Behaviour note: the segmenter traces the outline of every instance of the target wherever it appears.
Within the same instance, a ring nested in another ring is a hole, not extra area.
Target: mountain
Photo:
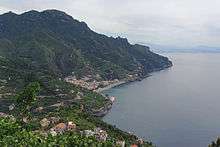
[[[47,10],[42,12],[34,11],[30,11],[19,15],[11,12],[0,15],[0,129],[3,133],[0,136],[0,146],[73,146],[119,146],[124,145],[129,146],[133,144],[141,146],[152,147],[152,143],[141,139],[133,134],[122,131],[114,126],[108,124],[94,116],[101,116],[109,111],[113,103],[112,98],[92,90],[83,86],[88,85],[93,86],[95,82],[99,83],[101,88],[114,82],[127,80],[130,81],[133,77],[138,78],[142,78],[152,71],[159,70],[172,66],[172,62],[166,57],[161,56],[150,51],[149,47],[137,44],[131,45],[126,38],[119,37],[115,38],[96,33],[89,28],[86,23],[74,19],[70,16],[63,12],[55,10]],[[75,81],[83,84],[79,85],[66,82],[69,77],[74,78]],[[90,81],[84,80],[89,77]]]
[[[86,23],[74,19],[70,16],[63,12],[55,10],[47,10],[42,12],[34,11],[30,11],[19,15],[12,12],[0,15],[0,51],[2,66],[0,67],[9,68],[4,65],[6,64],[10,65],[10,70],[13,70],[17,72],[21,71],[32,70],[40,72],[45,72],[62,77],[69,75],[73,73],[78,76],[82,76],[88,74],[100,74],[103,79],[116,78],[123,78],[129,73],[133,73],[137,72],[143,74],[153,71],[156,69],[162,69],[170,66],[173,64],[166,58],[154,53],[149,50],[149,47],[136,44],[134,46],[128,42],[126,38],[119,37],[115,38],[96,33],[89,28]]]

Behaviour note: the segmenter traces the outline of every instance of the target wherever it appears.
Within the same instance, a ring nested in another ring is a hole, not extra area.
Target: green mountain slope
[[[45,70],[56,75],[66,76],[74,72],[78,75],[91,74],[100,74],[105,79],[112,78],[108,73],[114,73],[113,78],[123,78],[128,73],[138,72],[142,74],[145,74],[156,69],[160,69],[171,66],[172,63],[165,57],[160,56],[151,52],[148,47],[137,45],[132,45],[124,38],[116,38],[108,37],[104,35],[98,34],[93,31],[83,22],[79,22],[63,12],[55,10],[48,10],[41,12],[31,11],[18,15],[11,12],[4,14],[0,16],[0,50],[1,56],[11,60],[11,62],[22,62],[27,65],[30,69]],[[22,70],[27,69],[25,66]]]
[[[105,123],[98,118],[93,117],[94,113],[98,112],[112,104],[109,99],[101,94],[92,91],[82,87],[65,82],[64,78],[68,76],[73,75],[79,78],[90,75],[93,80],[98,77],[100,81],[124,79],[132,75],[136,75],[141,78],[145,76],[150,72],[163,69],[172,66],[172,62],[167,58],[151,52],[148,47],[137,44],[133,45],[128,42],[126,38],[115,38],[96,33],[89,28],[84,22],[80,22],[63,12],[55,10],[47,10],[42,12],[34,11],[30,11],[19,15],[11,12],[0,15],[0,111],[14,115],[14,112],[10,111],[8,106],[14,103],[18,93],[31,82],[39,82],[41,89],[37,97],[37,102],[30,111],[31,117],[27,125],[20,121],[16,122],[20,127],[8,134],[7,129],[12,129],[6,125],[12,125],[5,120],[1,118],[3,116],[0,112],[0,127],[1,131],[5,131],[7,134],[0,136],[0,144],[4,145],[16,145],[10,140],[17,140],[17,136],[29,135],[35,145],[47,145],[51,143],[56,146],[65,144],[83,146],[81,143],[91,143],[102,146],[110,146],[115,145],[117,141],[124,140],[127,145],[139,142],[137,136],[122,131],[112,126]],[[41,128],[39,122],[44,118],[55,117],[59,116],[61,122],[65,122],[72,121],[76,123],[77,129],[73,132],[66,132],[62,135],[50,138],[46,138],[43,136],[39,136],[39,131],[47,134],[51,126],[46,128]],[[89,138],[81,135],[80,132],[88,130],[93,130],[100,127],[108,133],[107,142],[99,142],[95,137]],[[29,143],[24,138],[19,143],[24,146]],[[141,146],[153,146],[148,142],[143,142]],[[42,112],[36,112],[37,108],[42,108]],[[39,138],[42,142],[34,139]],[[12,132],[17,132],[15,136]],[[77,140],[72,141],[73,137]]]

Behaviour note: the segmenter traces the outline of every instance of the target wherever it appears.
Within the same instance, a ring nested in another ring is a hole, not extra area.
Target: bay
[[[220,136],[220,69],[220,54],[208,53],[171,53],[163,55],[170,57],[174,65],[173,67],[162,71],[152,73],[151,76],[140,82],[135,82],[107,90],[105,93],[117,97],[117,99],[110,112],[103,119],[107,122],[123,130],[131,132],[143,138],[151,141],[159,147],[207,147],[211,141],[215,140],[217,136]]]

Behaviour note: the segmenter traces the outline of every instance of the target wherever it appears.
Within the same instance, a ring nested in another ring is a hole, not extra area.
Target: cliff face
[[[86,23],[77,21],[65,13],[55,10],[47,10],[42,12],[35,11],[31,11],[18,15],[11,12],[1,15],[0,16],[0,53],[1,57],[0,62],[1,67],[0,71],[4,70],[18,73],[28,71],[32,71],[42,73],[48,73],[53,75],[66,76],[73,73],[78,76],[82,76],[86,74],[100,74],[103,79],[114,78],[122,78],[131,73],[138,73],[145,74],[156,69],[160,69],[168,67],[172,65],[168,58],[161,56],[150,51],[148,47],[140,45],[133,45],[128,42],[127,39],[118,37],[119,38],[108,37],[104,35],[96,33],[89,28]]]

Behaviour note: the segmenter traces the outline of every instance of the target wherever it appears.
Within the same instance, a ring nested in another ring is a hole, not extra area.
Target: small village
[[[100,76],[101,75],[96,75],[96,77],[92,76],[93,75],[88,75],[81,78],[76,78],[76,76],[69,76],[64,79],[66,82],[71,83],[78,86],[85,88],[92,91],[100,93],[101,92],[104,90],[117,86],[121,85],[125,83],[134,81],[139,80],[141,79],[138,74],[133,74],[135,75],[129,74],[128,73],[127,77],[121,80],[117,79],[109,80],[100,80]],[[97,78],[98,76],[99,78]]]
[[[84,78],[78,79],[74,76],[70,76],[65,78],[65,81],[69,83],[71,83],[78,86],[85,88],[89,90],[91,90],[95,91],[99,89],[100,88],[106,87],[113,84],[119,83],[119,80],[118,79],[105,81],[99,81],[95,79],[90,75],[86,76],[82,77]]]
[[[64,81],[75,85],[98,93],[102,95],[106,100],[106,104],[100,108],[98,109],[92,109],[92,115],[98,117],[102,117],[106,115],[112,107],[112,106],[116,99],[116,97],[103,94],[102,92],[109,89],[126,83],[134,81],[140,80],[140,78],[138,74],[133,74],[135,75],[128,74],[127,77],[122,80],[117,79],[109,80],[99,80],[102,78],[96,78],[101,76],[100,75],[96,75],[95,77],[91,75],[88,75],[81,78],[76,78],[76,76],[69,76],[64,79]],[[82,96],[79,95],[81,94],[77,94],[76,98],[80,99]]]

